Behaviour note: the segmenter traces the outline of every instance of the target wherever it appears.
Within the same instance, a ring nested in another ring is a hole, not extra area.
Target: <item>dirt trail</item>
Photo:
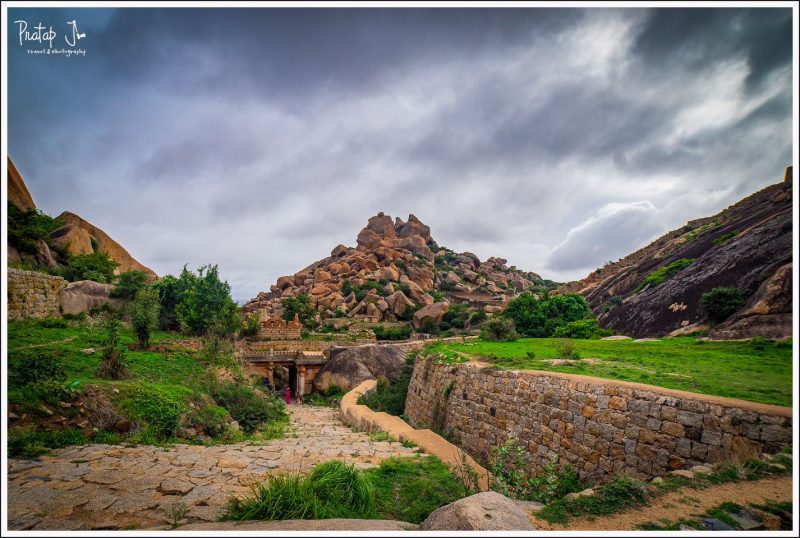
[[[75,339],[77,337],[73,336],[71,337],[67,337],[63,339],[44,343],[40,344],[33,344],[9,349],[9,351],[15,351],[34,348],[43,347],[54,346],[52,345],[67,343]]]
[[[543,530],[634,530],[636,525],[649,522],[656,522],[663,518],[675,521],[679,519],[702,514],[707,510],[727,501],[743,505],[750,503],[760,504],[768,500],[775,501],[792,501],[792,476],[781,477],[748,482],[727,483],[702,489],[694,489],[685,487],[658,497],[648,506],[635,508],[616,514],[591,518],[585,517],[571,519],[567,525],[551,524],[532,515],[530,519],[536,528]]]

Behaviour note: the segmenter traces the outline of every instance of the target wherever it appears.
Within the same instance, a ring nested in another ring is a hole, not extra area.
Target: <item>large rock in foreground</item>
[[[84,280],[71,283],[61,292],[59,299],[62,314],[67,314],[74,315],[83,312],[88,312],[91,308],[105,304],[107,304],[113,309],[119,309],[125,304],[124,300],[110,297],[109,293],[115,286],[108,284],[104,284],[88,280]]]
[[[398,376],[406,358],[406,354],[398,348],[388,345],[367,345],[350,348],[334,347],[329,350],[329,360],[318,373],[314,380],[314,387],[318,390],[324,390],[333,385],[337,385],[344,391],[349,390],[365,380],[374,380],[381,376],[393,382]]]
[[[453,530],[476,531],[521,530],[535,530],[527,516],[514,501],[494,491],[489,491],[467,497],[442,507],[431,513],[421,525],[419,530]]]

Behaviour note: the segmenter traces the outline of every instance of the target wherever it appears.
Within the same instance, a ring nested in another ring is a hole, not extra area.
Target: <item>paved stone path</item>
[[[169,528],[174,513],[185,511],[184,522],[192,523],[217,520],[230,494],[248,494],[250,483],[271,472],[304,470],[322,461],[337,459],[362,468],[373,467],[387,457],[415,455],[417,449],[407,448],[395,442],[371,442],[366,433],[354,432],[338,420],[338,409],[293,405],[289,407],[291,421],[285,437],[256,446],[241,444],[208,447],[179,444],[167,449],[149,446],[92,445],[60,449],[34,460],[8,459],[8,524],[10,529],[31,529],[35,530]]]

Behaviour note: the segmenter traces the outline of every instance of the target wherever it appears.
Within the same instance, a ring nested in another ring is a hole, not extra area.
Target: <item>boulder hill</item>
[[[336,246],[329,256],[292,275],[281,276],[268,292],[263,292],[243,306],[245,313],[264,309],[269,317],[281,315],[281,299],[307,293],[322,318],[347,317],[365,321],[393,321],[409,319],[409,312],[417,311],[413,320],[416,327],[425,318],[440,320],[451,302],[465,303],[488,312],[500,310],[505,303],[541,279],[539,275],[506,266],[506,259],[491,257],[483,262],[471,252],[456,253],[440,246],[431,238],[430,228],[412,214],[407,221],[381,213],[369,219],[366,227],[357,235],[357,247]],[[357,300],[357,290],[365,294]]]

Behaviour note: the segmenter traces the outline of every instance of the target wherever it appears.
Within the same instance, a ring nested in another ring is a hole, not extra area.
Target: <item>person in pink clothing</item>
[[[288,406],[291,402],[291,397],[290,388],[287,386],[285,389],[285,401]]]

